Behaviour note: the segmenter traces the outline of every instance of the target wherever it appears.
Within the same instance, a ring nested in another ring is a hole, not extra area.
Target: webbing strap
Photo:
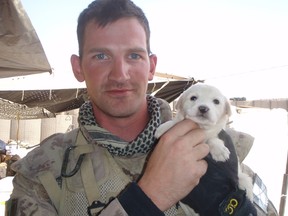
[[[76,143],[77,147],[77,148],[74,149],[75,155],[77,157],[78,157],[82,154],[92,153],[95,149],[94,150],[94,145],[84,145],[80,144],[82,145],[78,144],[78,146]]]
[[[98,187],[98,185],[96,181],[92,163],[91,158],[87,155],[86,157],[85,155],[80,171],[81,169],[81,175],[85,192],[90,205],[100,197],[100,193]],[[77,146],[75,154],[76,153],[80,154],[87,153],[85,154],[90,153],[94,151],[94,145],[88,144],[87,145],[87,141],[81,132],[82,131],[79,131],[76,144]]]
[[[94,201],[98,200],[100,196],[100,194],[93,170],[92,162],[90,158],[89,157],[85,157],[83,163],[83,165],[81,171],[81,175],[85,192],[90,205],[90,206],[92,205]],[[98,212],[97,209],[91,209],[91,213],[96,213]],[[96,210],[95,211],[95,212],[92,211]]]
[[[44,171],[46,172],[42,172],[38,177],[40,181],[44,187],[50,198],[52,202],[57,210],[57,212],[59,212],[61,195],[61,191],[55,178],[51,171]]]

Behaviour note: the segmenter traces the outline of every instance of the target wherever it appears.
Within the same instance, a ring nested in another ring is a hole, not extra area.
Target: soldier
[[[66,134],[55,134],[43,141],[40,146],[32,151],[24,158],[14,163],[13,168],[17,173],[14,179],[14,189],[7,208],[10,215],[135,215],[184,215],[183,210],[176,204],[189,193],[198,183],[201,176],[206,172],[207,164],[203,158],[209,153],[209,146],[204,143],[205,133],[194,123],[190,120],[185,120],[179,123],[161,137],[159,141],[154,138],[154,132],[159,125],[172,117],[169,105],[165,101],[146,94],[148,81],[153,79],[157,62],[157,56],[150,51],[150,31],[148,21],[142,10],[129,0],[95,0],[79,15],[77,31],[79,47],[79,54],[71,56],[72,69],[76,78],[79,82],[86,82],[89,100],[80,107],[79,114],[79,127]]]

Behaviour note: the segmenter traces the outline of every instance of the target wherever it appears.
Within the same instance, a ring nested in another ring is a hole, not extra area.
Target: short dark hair
[[[92,20],[96,21],[98,25],[103,27],[110,23],[118,20],[122,18],[127,18],[131,17],[136,18],[143,27],[146,34],[147,50],[149,54],[151,53],[150,46],[150,29],[148,20],[141,8],[135,5],[132,1],[128,0],[96,0],[89,4],[87,8],[83,10],[78,19],[77,33],[79,49],[79,53],[80,59],[83,55],[84,33],[85,29],[88,23]]]

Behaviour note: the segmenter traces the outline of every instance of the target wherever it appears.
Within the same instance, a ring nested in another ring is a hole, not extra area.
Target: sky
[[[288,71],[288,1],[284,0],[215,0],[179,0],[175,1],[169,0],[135,0],[134,2],[142,8],[150,21],[151,33],[151,49],[158,57],[157,72],[177,75],[198,80],[202,80],[219,88],[228,97],[245,97],[249,99],[287,98],[288,86],[285,79]],[[91,0],[22,0],[23,5],[39,37],[54,72],[52,76],[48,75],[41,75],[41,79],[46,81],[46,85],[35,84],[34,88],[54,88],[75,87],[80,85],[73,76],[69,60],[72,53],[78,53],[76,34],[77,19],[80,12],[89,4]],[[20,79],[13,79],[12,86],[16,83]],[[25,81],[29,80],[34,78],[25,78]],[[83,82],[80,86],[84,87]]]

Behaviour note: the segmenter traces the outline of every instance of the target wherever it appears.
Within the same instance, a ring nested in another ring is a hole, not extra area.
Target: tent
[[[52,70],[45,54],[41,43],[32,24],[21,3],[20,0],[0,0],[0,78],[4,78],[18,76],[22,76],[47,72],[52,73]]]
[[[46,118],[55,117],[57,113],[68,111],[79,108],[85,101],[88,97],[86,88],[76,88],[72,89],[61,89],[39,90],[26,90],[21,91],[17,90],[5,91],[0,91],[0,119],[29,119]],[[168,81],[154,82],[149,82],[147,90],[147,94],[152,94],[169,102],[171,102],[177,98],[181,93],[192,85],[196,83],[193,78],[192,79]]]

